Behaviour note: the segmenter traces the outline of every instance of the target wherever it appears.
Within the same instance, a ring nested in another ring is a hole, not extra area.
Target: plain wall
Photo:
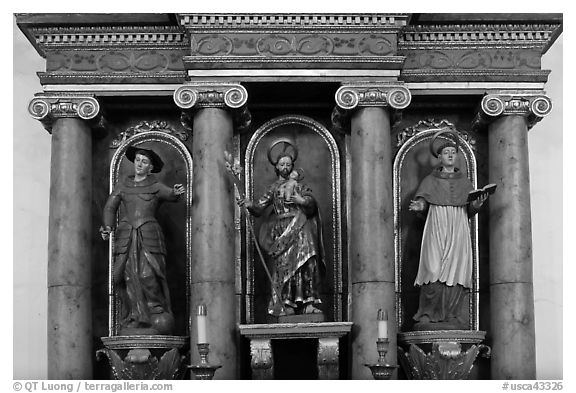
[[[13,282],[13,379],[45,379],[47,375],[47,282],[46,278],[50,155],[50,136],[38,121],[32,119],[27,111],[27,106],[34,94],[42,91],[35,72],[44,70],[44,62],[14,23],[13,120]],[[561,36],[543,58],[543,68],[552,70],[546,90],[553,103],[553,111],[532,129],[529,134],[532,208],[537,367],[538,379],[562,379],[563,316],[562,275],[562,215],[563,132],[562,127],[562,62],[563,40]]]

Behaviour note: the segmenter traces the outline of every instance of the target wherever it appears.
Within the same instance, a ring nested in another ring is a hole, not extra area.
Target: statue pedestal
[[[457,380],[467,379],[473,367],[476,358],[480,352],[485,352],[485,356],[489,357],[491,348],[480,343],[485,339],[486,332],[482,331],[460,330],[438,330],[434,331],[418,331],[398,333],[398,358],[407,376],[411,379]]]
[[[316,339],[318,344],[316,365],[318,372],[318,379],[339,379],[339,339],[349,333],[352,327],[352,322],[324,322],[322,323],[286,323],[243,325],[239,326],[241,336],[246,337],[250,342],[252,379],[274,379],[274,355],[272,345],[272,340],[284,339]]]
[[[115,380],[161,380],[182,379],[186,367],[184,363],[186,347],[189,343],[189,338],[184,336],[139,335],[132,336],[116,336],[102,337],[101,339],[106,348],[98,350],[96,354],[99,359],[103,354],[108,358]]]

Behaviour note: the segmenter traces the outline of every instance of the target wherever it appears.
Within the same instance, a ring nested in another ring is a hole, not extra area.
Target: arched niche
[[[192,157],[185,145],[177,138],[167,133],[159,131],[148,131],[139,133],[126,139],[118,148],[113,155],[110,167],[110,193],[121,179],[134,173],[133,164],[124,156],[129,146],[136,146],[153,149],[164,160],[164,166],[161,172],[155,174],[158,180],[170,187],[178,183],[183,184],[186,189],[185,194],[176,203],[161,203],[156,216],[165,236],[167,252],[166,263],[166,272],[172,307],[175,319],[175,335],[182,336],[189,335],[191,320],[189,300],[190,296],[191,266],[191,211],[193,190],[192,189]],[[114,336],[118,334],[118,301],[112,279],[114,238],[112,234],[109,249],[109,274],[108,278],[109,296],[109,335]],[[121,205],[117,215],[120,217],[122,207]]]
[[[343,288],[342,271],[342,233],[340,155],[336,142],[333,137],[323,125],[309,117],[294,115],[286,115],[272,119],[258,128],[249,141],[245,155],[245,194],[252,199],[257,198],[277,179],[273,167],[268,160],[267,153],[270,144],[278,138],[288,137],[294,141],[300,153],[294,166],[304,168],[305,176],[303,182],[311,186],[319,207],[322,221],[325,252],[326,274],[324,278],[322,295],[323,308],[327,321],[341,321],[343,305],[346,299],[346,292]],[[246,321],[253,323],[266,323],[266,308],[270,289],[270,285],[253,244],[253,240],[247,222],[243,244],[245,249],[246,261],[245,287],[246,299]],[[268,210],[261,218],[246,217],[252,222],[256,233],[258,233],[262,220],[267,216]]]
[[[393,170],[395,243],[396,300],[398,328],[398,332],[411,331],[414,323],[412,318],[418,309],[419,289],[414,284],[418,269],[422,236],[426,217],[407,210],[413,198],[420,183],[439,163],[438,159],[433,157],[430,151],[429,144],[435,133],[441,130],[451,130],[458,136],[460,145],[457,166],[465,173],[476,189],[477,185],[477,169],[472,140],[467,133],[457,130],[455,126],[444,119],[437,123],[433,121],[422,121],[400,133],[398,137],[399,148],[395,156]],[[479,261],[478,242],[478,225],[476,215],[469,220],[473,252],[473,286],[470,292],[467,311],[470,330],[478,330],[479,301],[478,296],[479,291],[478,266]],[[436,143],[450,141],[449,137],[441,134]]]

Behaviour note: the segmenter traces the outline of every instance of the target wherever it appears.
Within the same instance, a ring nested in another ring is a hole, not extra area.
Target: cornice
[[[482,99],[478,113],[473,123],[473,128],[479,128],[493,121],[501,116],[511,116],[509,115],[523,116],[527,118],[528,128],[531,128],[552,110],[552,103],[549,97],[547,97],[543,91],[538,92],[530,91],[499,91],[485,95]]]
[[[81,26],[77,27],[33,27],[29,29],[29,33],[34,40],[34,44],[43,55],[50,50],[78,48],[89,49],[117,47],[123,48],[130,47],[141,47],[149,49],[158,48],[166,49],[188,47],[189,43],[187,36],[180,28],[171,26],[115,26],[93,27]]]
[[[561,29],[561,24],[497,24],[483,25],[472,24],[468,25],[433,25],[409,26],[404,29],[399,37],[398,45],[399,51],[416,50],[475,48],[485,47],[508,48],[537,48],[544,51],[555,38]]]
[[[280,29],[284,30],[291,29],[361,29],[400,29],[407,24],[409,14],[398,13],[394,14],[303,14],[245,14],[177,14],[180,25],[189,30],[219,30],[223,29],[244,30]]]

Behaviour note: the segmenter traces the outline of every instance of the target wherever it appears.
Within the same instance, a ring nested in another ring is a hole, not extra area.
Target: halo
[[[429,145],[430,151],[432,155],[436,158],[438,158],[438,155],[434,148],[434,143],[437,138],[441,135],[443,134],[447,134],[452,136],[455,144],[456,144],[456,149],[458,152],[459,148],[459,139],[457,135],[454,131],[450,130],[443,129],[435,133]]]
[[[281,143],[284,143],[281,153],[285,153],[292,158],[292,163],[294,163],[298,156],[298,150],[292,140],[288,138],[281,138],[276,140],[272,143],[268,149],[268,154],[267,152],[268,159],[271,164],[275,166],[278,162],[278,154],[274,160],[272,156],[272,151],[275,146]],[[292,152],[289,151],[289,148],[291,148]]]

